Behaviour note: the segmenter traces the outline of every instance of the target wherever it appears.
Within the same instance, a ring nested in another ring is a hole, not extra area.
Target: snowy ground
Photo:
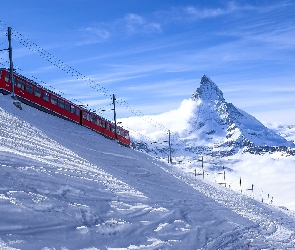
[[[185,249],[247,249],[248,245],[253,249],[295,249],[295,218],[291,211],[279,209],[271,205],[254,200],[242,194],[195,176],[190,172],[184,171],[177,165],[171,165],[158,161],[146,154],[119,145],[114,141],[109,140],[83,127],[46,114],[24,105],[22,110],[15,108],[10,97],[0,95],[0,164],[1,168],[0,181],[0,249]]]

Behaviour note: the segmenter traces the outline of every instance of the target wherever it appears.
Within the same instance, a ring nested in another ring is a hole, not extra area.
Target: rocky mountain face
[[[266,127],[254,117],[238,108],[231,103],[227,103],[224,98],[222,92],[214,82],[205,75],[201,79],[200,86],[190,98],[197,103],[194,111],[194,115],[189,119],[190,128],[187,132],[186,146],[187,150],[197,149],[201,146],[212,148],[212,153],[216,152],[224,154],[233,154],[241,150],[245,152],[257,153],[267,151],[271,152],[276,151],[286,151],[290,154],[295,145]]]

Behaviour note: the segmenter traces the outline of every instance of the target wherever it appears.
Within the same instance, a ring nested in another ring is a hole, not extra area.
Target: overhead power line
[[[81,104],[81,105],[85,105],[85,103],[83,103],[80,101],[74,98],[70,97],[65,93],[61,91],[41,80],[34,76],[29,74],[25,71],[22,69],[18,67],[13,67],[19,72],[23,72],[27,74],[25,75],[29,75],[30,78],[35,80],[38,84],[38,82],[42,83],[42,85],[50,90],[59,94],[66,97],[67,95],[69,100],[70,98],[70,100]],[[1,57],[0,57],[3,61],[7,63],[7,64],[1,63],[0,61],[0,64],[6,67],[9,63],[8,61]]]
[[[107,97],[110,98],[112,97],[112,93],[107,89],[76,70],[62,61],[45,50],[36,44],[25,37],[17,31],[13,30],[12,33],[12,37],[21,44],[47,61],[78,80],[80,80],[89,85],[93,89],[100,92]],[[164,130],[168,131],[169,129],[149,117],[145,116],[142,112],[137,109],[133,108],[124,100],[116,95],[117,103],[124,107],[128,111],[137,116],[142,116],[145,121],[152,125]]]
[[[35,43],[31,41],[16,30],[12,30],[12,35],[13,39],[17,41],[22,45],[42,58],[76,79],[82,81],[96,91],[102,94],[111,99],[112,98],[112,94],[109,90],[97,83],[65,63],[42,48]],[[170,130],[163,125],[146,115],[137,109],[134,108],[124,100],[116,95],[116,102],[121,106],[130,112],[134,115],[139,117],[158,129],[166,131],[168,135],[168,131]],[[8,26],[0,20],[0,30],[6,34],[5,32]],[[50,87],[52,89],[56,89],[52,86],[40,80],[35,77],[31,76],[31,77],[45,85]],[[66,94],[58,90],[56,91],[63,95],[67,95]],[[79,103],[83,103],[78,100],[70,98]],[[16,69],[23,71],[19,68]]]

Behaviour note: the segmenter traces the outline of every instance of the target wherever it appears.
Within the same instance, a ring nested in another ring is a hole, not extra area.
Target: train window
[[[23,90],[24,90],[24,85],[25,85],[23,81],[18,79],[17,82],[17,87]]]
[[[99,126],[101,126],[101,120],[99,119],[97,119],[96,124]]]
[[[74,114],[75,114],[75,108],[72,104],[70,108],[72,110],[70,112]]]
[[[115,128],[113,126],[112,128],[112,132],[115,133]],[[119,131],[117,127],[117,132],[116,133],[119,134]]]
[[[55,96],[51,96],[51,103],[55,105],[57,105],[57,98]]]
[[[101,124],[103,128],[106,128],[106,122],[105,121],[101,121]]]
[[[97,121],[96,123],[97,119],[95,116],[92,116],[91,118],[91,122],[95,124],[97,124]]]
[[[76,108],[76,115],[79,116],[80,116],[80,112],[78,108]]]
[[[64,101],[60,99],[58,99],[58,105],[59,107],[64,109]]]
[[[10,73],[6,73],[5,77],[5,81],[8,82],[9,82],[10,77]]]
[[[110,132],[111,128],[110,125],[111,124],[107,123],[107,130],[109,130]]]
[[[46,92],[43,93],[43,98],[45,101],[49,101],[49,94]]]
[[[124,135],[126,139],[129,139],[129,135],[127,131],[125,131]]]
[[[83,112],[83,118],[87,120],[87,113],[85,112]]]
[[[2,71],[0,71],[0,80],[2,77]]]
[[[70,104],[66,103],[65,104],[65,110],[69,111],[70,112],[71,112],[71,108]]]
[[[25,88],[27,92],[32,94],[33,92],[33,86],[27,83]]]
[[[41,90],[36,87],[34,87],[34,95],[38,97],[41,97]]]

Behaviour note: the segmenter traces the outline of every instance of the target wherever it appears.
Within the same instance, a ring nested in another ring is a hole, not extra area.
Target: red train
[[[33,81],[28,79],[25,77],[14,73],[14,92],[18,99],[22,102],[38,109],[71,121],[91,129],[111,139],[117,139],[119,143],[129,147],[130,143],[129,131],[117,126],[116,136],[115,131],[115,124],[92,112],[82,107],[71,102],[57,94],[45,88]],[[2,68],[0,71],[0,93],[7,94],[12,93],[12,87],[10,81],[10,71]]]

